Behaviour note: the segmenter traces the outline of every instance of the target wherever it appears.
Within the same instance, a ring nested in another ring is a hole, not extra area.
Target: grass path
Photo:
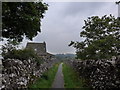
[[[85,85],[84,80],[85,82],[85,80],[81,78],[77,78],[79,77],[78,73],[75,72],[75,70],[73,70],[73,68],[66,64],[63,64],[63,70],[64,80],[65,86],[64,84],[65,88],[80,88],[80,90],[89,90],[89,89],[84,87]]]
[[[68,65],[63,63],[62,68],[62,70],[64,78],[64,87],[67,88],[80,88],[80,90],[91,90],[89,88],[85,88],[85,80],[82,78],[78,78],[79,76],[77,72],[76,74],[76,72],[73,68]],[[52,68],[43,74],[41,78],[40,78],[33,84],[29,86],[29,89],[33,89],[46,88],[52,88],[52,85],[55,78],[55,76],[58,70],[58,67],[60,63],[59,64],[55,64]],[[58,79],[57,81],[59,82]]]
[[[62,64],[63,64],[62,62],[59,66],[58,70],[55,77],[52,87],[53,88],[64,88],[64,80],[62,70]]]
[[[37,80],[34,84],[29,86],[29,88],[51,88],[53,82],[57,71],[58,69],[59,64],[55,64],[52,68],[43,74],[41,78]]]

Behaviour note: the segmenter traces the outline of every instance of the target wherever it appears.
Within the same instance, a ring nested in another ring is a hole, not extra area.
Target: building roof
[[[38,53],[46,53],[46,43],[45,42],[41,43],[38,43],[28,42],[26,46],[26,48],[31,48],[37,52]]]
[[[46,43],[45,42],[41,43],[28,42],[26,46],[26,48],[32,48],[34,51],[35,49],[35,51],[38,55],[42,56],[46,55],[45,56],[47,55],[48,56],[55,56],[51,54],[46,51]]]

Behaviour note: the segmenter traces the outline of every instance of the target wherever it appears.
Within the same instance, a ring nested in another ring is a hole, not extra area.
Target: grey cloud
[[[96,11],[100,9],[106,5],[110,3],[108,2],[104,3],[106,2],[102,3],[104,2],[81,2],[77,3],[79,2],[73,2],[75,3],[72,2],[70,3],[69,4],[65,9],[63,13],[65,14],[63,15],[74,15],[81,14],[82,15],[86,13],[88,14],[92,14],[96,12]]]
[[[47,45],[47,50],[52,53],[75,53],[75,49],[72,47],[68,47],[68,45],[70,42],[71,41],[80,41],[84,39],[82,38],[80,38],[80,32],[83,30],[81,29],[84,24],[84,20],[88,19],[86,18],[92,15],[98,15],[107,14],[108,12],[112,12],[114,11],[110,11],[116,8],[110,3],[76,3],[69,3],[71,2],[65,3],[67,2],[62,3],[58,3],[54,2],[55,3],[49,3],[50,6],[49,6],[48,10],[45,15],[44,19],[42,21],[42,32],[35,37],[33,41],[36,42],[41,42],[46,41]],[[106,10],[107,8],[109,9],[107,10]],[[109,10],[110,7],[111,10]],[[111,9],[112,7],[113,9]]]

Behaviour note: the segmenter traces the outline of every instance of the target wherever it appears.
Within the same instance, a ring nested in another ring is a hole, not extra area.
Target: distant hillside
[[[56,54],[56,56],[55,54],[56,58],[61,59],[73,59],[77,56],[74,54]]]

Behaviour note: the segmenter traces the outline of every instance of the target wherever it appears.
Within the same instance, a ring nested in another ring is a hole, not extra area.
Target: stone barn
[[[28,48],[32,49],[40,56],[44,58],[48,58],[47,59],[54,57],[55,56],[47,52],[46,47],[46,43],[45,42],[41,43],[28,42],[26,46],[26,48]]]

